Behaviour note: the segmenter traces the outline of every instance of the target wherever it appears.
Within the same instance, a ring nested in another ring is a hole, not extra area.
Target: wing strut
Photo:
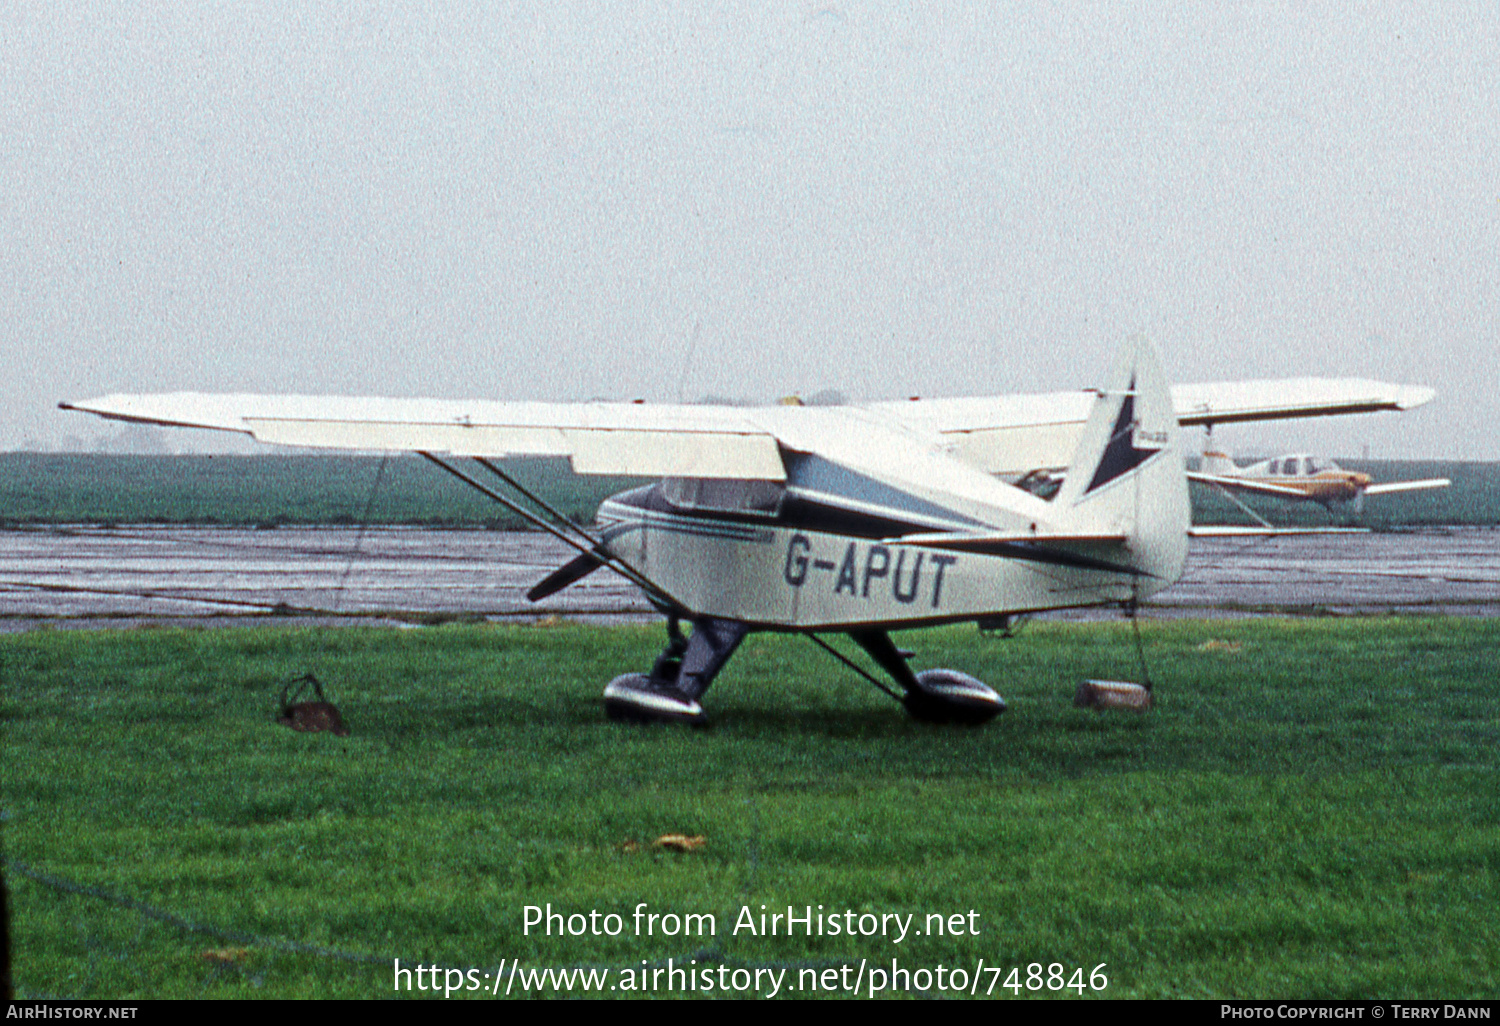
[[[656,583],[616,557],[608,555],[602,544],[580,526],[573,522],[533,495],[496,467],[481,458],[475,459],[526,497],[531,499],[558,518],[587,541],[579,541],[556,525],[427,451],[420,451],[420,455],[491,499],[585,555],[620,574],[642,589],[657,604],[673,610],[682,610],[682,605]]]
[[[515,491],[547,512],[557,521],[574,531],[583,538],[595,549],[602,549],[602,539],[596,537],[518,482],[489,460],[483,457],[473,457],[474,461],[485,468]]]
[[[899,702],[902,700],[901,696],[840,652],[830,644],[814,633],[807,633],[807,637],[828,652],[855,672],[869,681],[878,689]]]

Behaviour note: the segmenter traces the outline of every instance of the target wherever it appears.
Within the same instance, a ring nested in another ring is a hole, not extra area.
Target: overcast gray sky
[[[54,404],[113,391],[257,391],[536,399],[770,397],[835,388],[854,398],[988,394],[1090,386],[1122,338],[1143,331],[1157,341],[1174,381],[1340,374],[1435,386],[1440,398],[1417,413],[1221,430],[1215,440],[1240,451],[1309,447],[1340,455],[1500,458],[1500,8],[1492,0],[1404,5],[1228,3],[1154,4],[485,4],[112,3],[13,5],[0,38],[0,449],[118,430]]]

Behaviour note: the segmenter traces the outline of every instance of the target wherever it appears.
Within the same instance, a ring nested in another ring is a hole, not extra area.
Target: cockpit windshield
[[[668,478],[661,483],[661,493],[668,503],[677,508],[710,512],[734,513],[771,518],[778,514],[786,487],[780,482],[760,480],[700,478]]]
[[[1271,460],[1268,467],[1269,473],[1274,475],[1295,476],[1302,475],[1311,476],[1326,472],[1337,472],[1340,468],[1332,461],[1327,458],[1307,455],[1285,457],[1275,460]]]

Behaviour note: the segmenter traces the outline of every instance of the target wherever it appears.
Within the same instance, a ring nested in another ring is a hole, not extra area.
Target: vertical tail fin
[[[1124,533],[1130,564],[1148,575],[1154,586],[1142,584],[1142,595],[1158,590],[1179,578],[1185,558],[1190,512],[1187,480],[1179,444],[1177,417],[1168,385],[1154,349],[1145,338],[1138,336],[1126,342],[1085,425],[1062,488],[1053,501],[1070,529]]]
[[[1227,454],[1215,451],[1204,451],[1201,469],[1203,473],[1220,476],[1236,476],[1239,472],[1239,468]]]

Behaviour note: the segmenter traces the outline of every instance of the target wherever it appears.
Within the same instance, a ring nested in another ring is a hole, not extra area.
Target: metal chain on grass
[[[346,952],[302,942],[254,934],[195,921],[138,900],[37,870],[8,857],[0,857],[5,869],[54,890],[99,900],[128,910],[186,932],[206,935],[237,943],[301,954],[309,954],[356,963],[389,963],[390,959],[381,956]]]
[[[40,871],[8,857],[0,856],[4,868],[50,889],[111,904],[188,933],[204,935],[244,945],[359,964],[395,966],[394,956],[348,952],[303,942],[245,932],[196,921],[138,900]],[[715,946],[671,956],[642,961],[641,968],[658,969],[668,965],[681,966],[710,961],[724,965],[727,952]],[[737,969],[821,970],[846,965],[847,959],[829,958],[816,960],[780,960],[757,962],[738,962]],[[578,963],[567,965],[548,965],[537,963],[535,970],[569,973],[584,970],[627,971],[619,966],[594,963]],[[430,963],[432,969],[444,972],[453,967]],[[910,992],[926,996],[928,992],[912,988]],[[639,971],[636,965],[630,965],[628,971]],[[732,916],[725,912],[726,921]]]

